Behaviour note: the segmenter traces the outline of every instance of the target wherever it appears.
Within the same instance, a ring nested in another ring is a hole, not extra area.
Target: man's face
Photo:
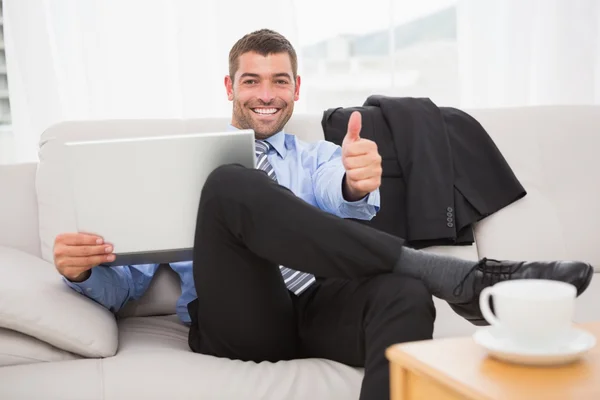
[[[292,115],[295,101],[299,99],[300,76],[294,81],[290,58],[287,52],[267,55],[266,57],[254,52],[243,53],[239,58],[239,67],[234,77],[225,76],[225,84],[229,100],[233,102],[232,125],[240,129],[253,129],[257,139],[265,139],[282,130]]]

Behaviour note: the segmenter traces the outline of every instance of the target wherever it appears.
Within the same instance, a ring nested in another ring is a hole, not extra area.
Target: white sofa
[[[363,371],[325,360],[304,360],[259,364],[214,358],[192,353],[187,346],[187,329],[175,317],[175,302],[180,292],[178,276],[169,269],[161,269],[144,298],[129,304],[115,316],[97,304],[67,287],[52,266],[52,247],[55,234],[76,230],[67,190],[61,145],[66,139],[147,135],[223,129],[229,120],[216,118],[192,120],[96,121],[61,123],[44,132],[40,142],[39,163],[4,166],[0,167],[0,398],[5,399],[187,399],[352,399],[358,396]],[[475,260],[480,257],[523,259],[577,259],[591,262],[600,272],[600,163],[597,155],[600,148],[600,106],[557,106],[469,111],[489,132],[528,192],[525,198],[480,222],[476,227],[476,244],[469,247],[444,247],[429,249]],[[435,338],[471,334],[476,328],[453,313],[445,303],[436,300],[438,313],[435,328]],[[590,287],[578,300],[576,314],[577,322],[600,320],[600,280],[593,279]],[[297,115],[289,122],[287,130],[307,140],[322,139],[321,115]],[[109,190],[111,185],[100,177],[90,177]]]

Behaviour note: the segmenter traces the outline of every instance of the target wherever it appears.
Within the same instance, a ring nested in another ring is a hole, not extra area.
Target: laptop
[[[177,262],[192,260],[197,213],[202,188],[209,174],[216,168],[225,164],[240,164],[248,168],[255,168],[254,133],[251,129],[235,131],[170,135],[166,136],[103,140],[73,141],[65,143],[68,170],[76,220],[77,231],[99,235],[114,246],[115,261],[101,264],[106,266]]]

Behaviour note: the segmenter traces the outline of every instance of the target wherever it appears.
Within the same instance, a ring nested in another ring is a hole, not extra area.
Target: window
[[[301,96],[309,113],[318,113],[330,107],[362,105],[368,96],[374,94],[398,96],[429,97],[440,105],[457,105],[459,101],[459,89],[456,4],[455,0],[430,0],[418,2],[391,0],[370,0],[367,4],[356,1],[321,3],[317,6],[311,1],[297,1],[300,71],[303,78]]]
[[[11,114],[9,97],[5,49],[4,40],[4,30],[3,3],[0,1],[0,164],[12,162],[13,152],[13,139],[11,134]]]

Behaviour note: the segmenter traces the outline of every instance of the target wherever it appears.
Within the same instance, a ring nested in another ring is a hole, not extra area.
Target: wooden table
[[[400,344],[389,347],[386,354],[391,363],[391,400],[456,400],[460,399],[477,400],[600,400],[600,345],[598,345],[577,362],[569,365],[548,367],[530,367],[510,364],[496,360],[488,356],[485,350],[475,343],[471,337],[450,338]],[[596,322],[577,326],[592,333],[600,340],[600,322]]]

